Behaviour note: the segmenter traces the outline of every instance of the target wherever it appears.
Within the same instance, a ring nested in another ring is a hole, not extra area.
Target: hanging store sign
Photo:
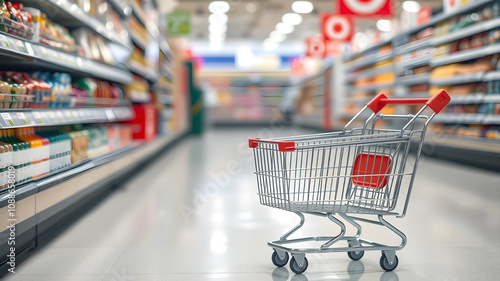
[[[191,28],[191,13],[188,11],[175,11],[168,14],[167,17],[167,28],[169,36],[175,37],[186,36],[190,34]]]
[[[339,14],[346,15],[354,15],[362,17],[385,16],[393,16],[393,0],[337,0]]]
[[[306,57],[317,58],[323,58],[325,54],[326,48],[325,43],[322,37],[320,36],[316,36],[314,37],[310,37],[306,38],[305,42],[306,46]]]
[[[324,39],[329,40],[350,41],[352,37],[354,29],[354,25],[353,24],[352,19],[346,16],[335,14],[321,14],[321,29]]]

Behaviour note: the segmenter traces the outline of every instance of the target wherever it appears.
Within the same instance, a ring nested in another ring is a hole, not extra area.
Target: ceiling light
[[[209,27],[209,32],[212,33],[225,33],[227,30],[227,25],[223,24],[222,25],[214,24],[210,24]]]
[[[283,34],[289,34],[293,32],[295,28],[293,25],[291,25],[283,23],[278,23],[276,26],[276,31],[277,31]]]
[[[420,7],[421,8],[419,3],[415,1],[406,1],[402,3],[403,10],[405,10],[407,12],[416,13],[420,11]]]
[[[230,8],[230,6],[228,2],[224,1],[214,1],[209,4],[208,8],[211,13],[218,14],[224,14],[228,12]]]
[[[383,32],[387,32],[391,31],[392,25],[391,21],[386,19],[381,19],[377,21],[376,24],[377,29]]]
[[[246,8],[247,12],[252,13],[254,13],[257,9],[257,8],[256,4],[252,3],[248,3],[246,6]]]
[[[288,13],[284,15],[283,15],[282,19],[283,23],[285,23],[291,25],[297,25],[301,23],[302,21],[302,16],[298,14],[294,13]]]
[[[278,32],[276,31],[274,31],[270,33],[269,38],[274,41],[277,42],[281,42],[285,40],[286,39],[286,35]]]
[[[212,24],[226,24],[228,21],[228,16],[225,14],[211,14],[208,19],[209,23]]]
[[[278,46],[278,43],[268,38],[269,39],[264,40],[263,45],[265,51],[271,51],[275,50]]]
[[[296,1],[292,3],[292,9],[295,13],[299,13],[306,14],[312,12],[312,11],[314,7],[312,3],[308,1]]]

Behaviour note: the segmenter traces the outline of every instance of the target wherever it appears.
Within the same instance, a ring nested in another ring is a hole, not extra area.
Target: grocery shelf
[[[396,72],[400,73],[401,72],[405,70],[416,68],[421,66],[428,65],[431,59],[431,54],[426,54],[428,55],[423,55],[415,58],[407,59],[404,60],[396,64]]]
[[[500,71],[490,71],[485,74],[484,79],[486,81],[491,81],[500,80]]]
[[[347,99],[347,103],[349,103],[361,105],[365,105],[374,97],[365,97],[361,98],[349,98]]]
[[[173,97],[171,95],[163,94],[159,94],[157,95],[157,99],[161,104],[165,105],[169,105],[169,106],[173,105]]]
[[[147,29],[148,25],[148,21],[149,22],[146,15],[145,14],[135,1],[132,1],[131,5],[132,11],[132,13],[137,20]]]
[[[432,41],[431,38],[426,38],[420,40],[402,45],[395,48],[394,51],[395,55],[399,55],[404,54],[411,53],[418,50],[433,47]]]
[[[119,44],[128,49],[132,49],[132,45],[130,41],[124,39],[116,32],[107,28],[106,25],[93,16],[87,13],[71,1],[69,0],[46,0],[42,1],[38,0],[23,0],[22,2],[27,6],[38,8],[47,14],[53,21],[60,23],[64,23],[64,26],[70,28],[85,27],[90,29],[112,42]]]
[[[474,35],[500,27],[500,18],[495,18],[497,19],[493,19],[486,21],[476,23],[470,26],[454,32],[441,36],[432,39],[432,45],[437,46],[450,42]]]
[[[391,44],[391,40],[387,40],[387,41],[380,42],[380,43],[373,46],[369,47],[366,49],[346,57],[345,61],[352,60],[356,58],[370,53],[379,49],[384,46],[389,45]]]
[[[434,122],[438,123],[459,124],[474,124],[495,125],[500,125],[500,115],[488,114],[461,113],[441,113],[434,118]]]
[[[445,85],[451,85],[464,84],[469,83],[482,82],[485,74],[485,72],[477,72],[479,73],[474,73],[457,75],[447,78],[441,78],[437,79],[431,78],[430,81],[430,85],[438,86]]]
[[[472,94],[462,95],[453,95],[451,96],[451,100],[449,104],[478,104],[483,103],[485,95],[484,93],[470,93]]]
[[[47,69],[55,71],[67,72],[79,76],[89,76],[100,79],[125,84],[132,82],[132,74],[127,70],[88,59],[50,47],[28,41],[5,34],[0,33],[0,57],[5,57],[2,65],[9,68],[9,70],[22,69],[36,65],[37,69]]]
[[[172,55],[171,49],[169,44],[168,43],[168,42],[164,37],[160,35],[159,38],[159,46],[162,53],[171,61],[173,60]]]
[[[127,93],[127,97],[131,102],[136,103],[149,103],[150,99],[151,99],[150,94],[146,92],[128,91]]]
[[[393,87],[396,84],[393,82],[389,83],[379,84],[372,84],[361,86],[354,86],[349,88],[349,90],[348,90],[351,95],[356,93],[363,92],[371,92],[379,90],[386,89]]]
[[[410,85],[414,85],[425,84],[429,82],[430,78],[430,74],[429,73],[425,73],[423,74],[411,75],[399,77],[396,78],[396,83],[399,84],[410,86]]]
[[[155,84],[158,80],[158,73],[151,69],[149,70],[140,64],[135,62],[136,61],[129,61],[127,64],[128,68],[134,73],[144,78],[150,82]]]
[[[350,71],[368,66],[384,61],[389,60],[393,58],[393,52],[389,52],[389,53],[383,55],[375,54],[368,55],[368,56],[362,59],[358,59],[357,61],[350,62],[345,64],[344,66],[347,71]]]
[[[108,1],[114,8],[122,18],[127,18],[132,12],[132,8],[123,0],[108,0]]]
[[[415,92],[409,93],[405,95],[398,95],[399,98],[428,98],[430,97],[428,92],[426,91],[422,91],[424,92]]]
[[[347,81],[349,82],[353,82],[358,79],[365,78],[374,77],[374,76],[379,74],[393,72],[393,65],[387,65],[389,66],[380,67],[376,67],[356,73],[352,73],[347,75]]]
[[[428,133],[426,137],[426,144],[435,144],[444,145],[461,149],[469,149],[473,150],[489,152],[500,153],[500,140],[495,140],[478,137],[471,137],[452,135],[442,134]]]
[[[500,103],[500,93],[498,94],[486,94],[483,99],[483,102],[486,103]]]
[[[436,57],[430,60],[430,65],[433,67],[444,65],[476,59],[490,55],[500,53],[500,43],[496,43],[482,47],[469,50],[460,51],[455,53]]]
[[[135,45],[141,49],[142,50],[146,50],[146,45],[141,39],[138,34],[131,30],[129,31],[129,35],[134,45]]]
[[[124,107],[104,108],[42,108],[32,109],[28,108],[24,109],[2,109],[0,116],[0,129],[9,129],[27,127],[54,126],[73,124],[96,123],[100,123],[122,121],[130,120],[135,116],[131,108],[122,106]]]

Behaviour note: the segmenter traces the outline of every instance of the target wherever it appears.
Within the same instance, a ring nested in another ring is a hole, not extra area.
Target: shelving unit
[[[132,73],[127,69],[111,66],[53,48],[35,43],[16,37],[4,33],[0,33],[0,57],[3,61],[0,64],[1,70],[31,70],[35,67],[40,70],[48,70],[66,72],[77,76],[92,77],[103,80],[106,80],[122,84],[129,84],[132,80]]]
[[[358,108],[368,101],[378,91],[382,91],[385,86],[393,96],[402,98],[409,97],[416,98],[429,97],[429,91],[436,87],[444,87],[450,90],[452,98],[449,107],[460,106],[479,105],[482,111],[487,104],[496,104],[500,102],[499,93],[476,91],[466,94],[454,95],[452,87],[463,87],[461,85],[484,84],[483,89],[487,89],[486,84],[495,81],[500,81],[500,70],[473,71],[469,73],[461,72],[453,76],[438,76],[432,71],[445,65],[470,63],[491,55],[500,54],[500,43],[485,44],[481,46],[443,55],[438,55],[437,51],[445,45],[482,33],[500,28],[500,17],[493,18],[472,24],[464,28],[439,36],[435,32],[429,32],[428,28],[432,28],[453,18],[477,11],[493,3],[493,0],[478,1],[447,14],[443,14],[432,17],[428,23],[399,34],[390,40],[369,48],[361,52],[344,58],[345,80],[347,103]],[[500,161],[500,140],[490,139],[482,137],[465,137],[453,135],[441,134],[431,128],[432,139],[440,138],[438,146],[449,154],[461,153],[455,150],[467,150],[469,155],[475,151],[491,163]],[[500,126],[500,114],[470,113],[456,113],[450,111],[438,114],[433,121],[433,125],[465,127],[470,126]],[[393,71],[395,79],[394,84],[380,85],[368,84],[358,86],[352,85],[358,80],[384,73],[389,67],[372,67],[367,70],[363,68],[389,58],[394,59]],[[380,54],[389,44],[393,51],[377,58],[374,54]],[[351,116],[353,112],[338,113],[346,118]],[[408,113],[407,109],[397,113]],[[443,157],[444,153],[440,153],[438,157]],[[486,151],[491,153],[482,155]]]
[[[107,45],[130,55],[135,45],[141,48],[144,52],[154,50],[153,46],[157,46],[158,56],[156,64],[151,68],[133,63],[111,65],[84,57],[76,52],[69,52],[15,36],[4,32],[0,32],[0,71],[38,71],[70,73],[73,78],[95,78],[101,80],[104,85],[109,82],[118,83],[117,87],[126,89],[134,80],[134,75],[138,75],[148,80],[148,92],[137,96],[133,94],[118,98],[64,96],[73,107],[60,107],[55,95],[50,97],[50,108],[0,108],[0,130],[9,129],[10,132],[27,130],[22,128],[44,127],[53,128],[76,128],[83,124],[103,124],[120,122],[125,123],[135,121],[137,114],[136,107],[147,106],[155,108],[153,102],[158,102],[165,107],[163,111],[157,109],[162,117],[158,126],[171,126],[168,132],[159,133],[156,139],[148,142],[137,140],[122,148],[109,148],[107,153],[77,161],[71,160],[70,166],[19,182],[16,186],[17,217],[16,234],[16,249],[18,256],[34,245],[40,237],[47,234],[64,219],[90,200],[110,190],[114,183],[129,176],[165,149],[187,134],[187,96],[176,84],[182,81],[177,71],[183,64],[180,59],[180,50],[169,45],[165,32],[156,26],[161,24],[147,21],[148,16],[136,4],[130,5],[124,0],[108,0],[109,6],[125,21],[131,17],[137,17],[149,33],[150,42],[144,42],[130,31],[126,39],[115,31],[109,29],[97,18],[87,13],[69,0],[23,0],[24,5],[38,8],[56,23],[61,23],[71,31],[78,28],[84,28],[104,38]],[[3,188],[0,192],[0,219],[7,216],[8,190]],[[0,252],[5,258],[9,249],[6,241],[2,240],[0,244]],[[1,107],[12,107],[2,95]],[[8,235],[8,230],[4,227],[0,227],[0,236]],[[163,65],[159,66],[159,56],[163,56]],[[25,95],[26,98],[32,98],[36,95]],[[158,98],[153,98],[153,90]]]
[[[45,0],[41,1],[37,0],[23,0],[22,2],[27,5],[37,8],[46,13],[56,22],[64,22],[65,26],[70,28],[85,27],[90,29],[112,42],[121,45],[130,49],[132,46],[129,40],[123,39],[115,32],[110,30],[101,22],[98,19],[84,11],[70,0]],[[120,2],[118,0],[114,2]]]

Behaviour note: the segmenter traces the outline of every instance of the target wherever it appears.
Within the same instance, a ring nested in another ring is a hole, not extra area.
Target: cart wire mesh
[[[259,197],[262,205],[290,211],[309,212],[376,214],[390,214],[395,208],[403,182],[410,184],[414,175],[414,159],[408,157],[412,141],[418,143],[423,140],[423,131],[409,131],[378,129],[355,129],[348,131],[279,139],[279,141],[295,141],[295,151],[288,152],[280,151],[277,142],[261,141],[254,149],[254,155]]]

